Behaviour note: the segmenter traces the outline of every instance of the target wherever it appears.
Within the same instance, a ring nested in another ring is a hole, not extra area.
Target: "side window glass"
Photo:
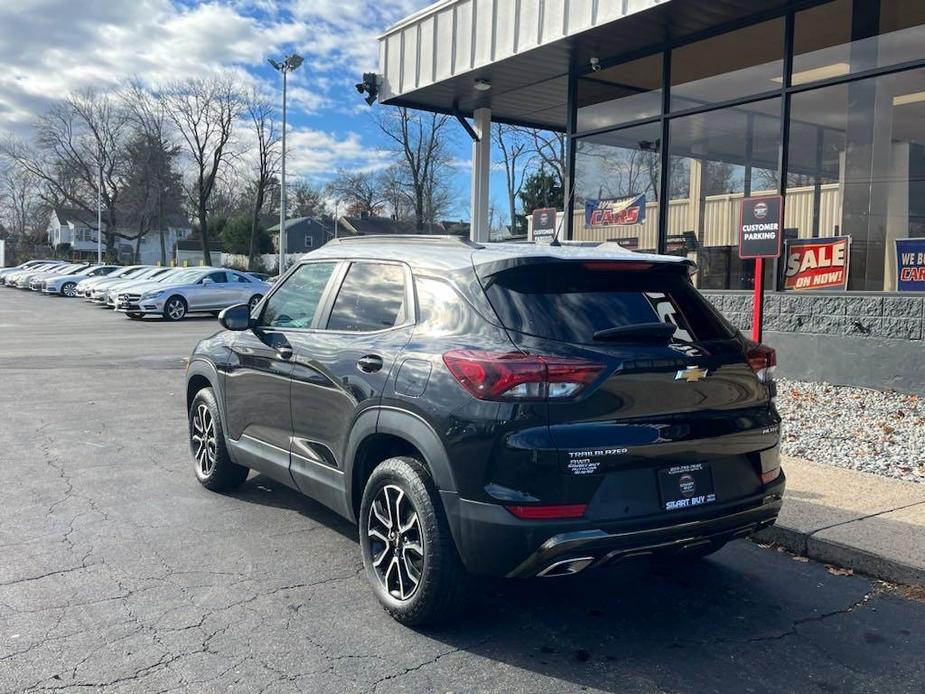
[[[350,267],[338,292],[327,326],[328,330],[359,332],[376,331],[392,327],[404,321],[406,316],[404,308],[406,294],[404,269],[401,265],[366,262],[355,262]]]
[[[420,313],[417,322],[420,329],[432,336],[444,336],[464,334],[473,330],[477,316],[463,298],[449,283],[429,277],[416,277],[415,282]]]
[[[328,281],[336,265],[333,261],[325,263],[308,263],[301,266],[287,278],[281,286],[265,302],[263,313],[258,323],[264,327],[307,328],[311,327],[317,309]]]

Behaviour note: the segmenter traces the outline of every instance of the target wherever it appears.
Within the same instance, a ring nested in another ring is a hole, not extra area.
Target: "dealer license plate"
[[[711,467],[701,463],[694,463],[666,468],[658,470],[659,483],[662,503],[664,511],[671,511],[695,507],[716,502]]]

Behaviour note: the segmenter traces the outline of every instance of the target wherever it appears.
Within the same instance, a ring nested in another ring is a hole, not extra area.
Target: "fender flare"
[[[225,414],[225,408],[223,388],[223,383],[216,367],[212,362],[200,357],[194,357],[189,362],[186,373],[184,396],[184,401],[186,404],[190,380],[194,377],[199,376],[203,377],[208,381],[215,392],[223,429],[227,430],[225,426],[226,419]]]
[[[387,406],[366,409],[355,421],[346,447],[344,477],[348,508],[353,512],[355,464],[359,450],[366,439],[375,434],[389,434],[405,440],[420,451],[439,491],[457,492],[456,483],[444,445],[436,432],[426,420],[411,411]]]

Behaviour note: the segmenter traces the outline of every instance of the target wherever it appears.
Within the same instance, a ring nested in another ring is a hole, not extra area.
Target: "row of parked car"
[[[0,285],[71,298],[81,297],[86,301],[111,308],[136,321],[152,314],[173,321],[181,320],[190,313],[203,312],[216,313],[229,306],[246,302],[253,308],[266,294],[270,286],[265,275],[215,267],[178,268],[144,265],[126,266],[68,262],[57,260],[32,260],[15,267],[0,270]]]

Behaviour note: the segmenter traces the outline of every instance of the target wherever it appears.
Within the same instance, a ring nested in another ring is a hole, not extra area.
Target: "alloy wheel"
[[[215,464],[216,456],[216,447],[215,424],[210,409],[204,404],[199,404],[193,416],[192,422],[191,445],[197,464],[199,475],[204,478],[209,476]]]
[[[173,320],[179,320],[183,318],[186,312],[186,308],[182,300],[177,298],[175,298],[168,301],[166,308],[166,311],[169,317]]]
[[[248,303],[248,307],[250,311],[253,311],[262,298],[260,295],[255,295],[251,297]]]
[[[66,283],[62,289],[62,294],[67,297],[72,297],[76,296],[76,285],[72,283]]]
[[[402,489],[394,485],[385,485],[377,494],[370,507],[367,531],[373,567],[381,584],[392,597],[401,601],[409,600],[417,591],[422,575],[425,557],[423,535],[419,516],[411,500]]]

